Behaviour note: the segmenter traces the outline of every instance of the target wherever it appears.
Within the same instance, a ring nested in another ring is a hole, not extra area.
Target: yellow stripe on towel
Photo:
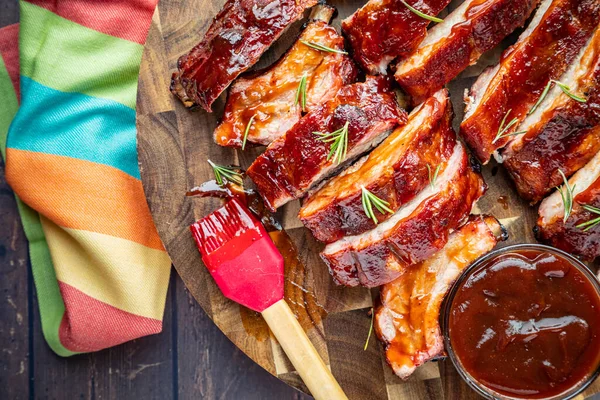
[[[59,227],[45,217],[41,217],[42,224],[55,267],[58,280],[74,287],[92,297],[122,310],[145,317],[161,320],[163,315],[165,298],[169,279],[170,261],[166,252],[149,248],[128,240],[93,232]]]

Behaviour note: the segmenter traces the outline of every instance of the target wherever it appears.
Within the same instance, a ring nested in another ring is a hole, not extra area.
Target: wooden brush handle
[[[320,400],[327,400],[348,399],[343,391],[317,352],[286,302],[282,299],[262,312],[264,318],[290,360],[315,399]]]

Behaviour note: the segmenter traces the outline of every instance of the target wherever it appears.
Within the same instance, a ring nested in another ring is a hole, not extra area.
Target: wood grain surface
[[[254,148],[241,151],[219,147],[212,141],[212,134],[224,105],[223,95],[214,106],[215,113],[189,112],[168,92],[170,72],[175,69],[177,58],[195,45],[224,1],[194,0],[162,0],[154,17],[142,62],[137,111],[139,160],[145,191],[157,228],[178,272],[191,294],[214,322],[238,347],[263,368],[294,387],[306,390],[281,348],[258,315],[231,302],[223,297],[202,264],[188,229],[189,225],[219,206],[220,200],[185,197],[186,191],[213,177],[206,160],[210,159],[219,164],[237,164],[246,169],[264,148]],[[449,360],[428,363],[422,367],[407,381],[400,381],[385,363],[382,346],[372,337],[367,350],[363,351],[370,324],[369,312],[377,296],[377,290],[336,287],[318,256],[321,247],[296,218],[300,203],[294,202],[282,208],[277,215],[298,250],[300,262],[286,264],[286,297],[319,352],[351,399],[468,399],[477,397],[458,376]],[[496,215],[508,229],[511,238],[501,246],[534,241],[532,230],[537,212],[518,197],[505,171],[492,163],[482,170],[490,189],[479,203],[476,211]],[[500,47],[483,56],[479,63],[465,71],[449,85],[456,114],[455,128],[462,117],[462,94],[465,87],[469,87],[485,67],[497,61],[502,49],[516,40],[516,32]],[[263,56],[257,67],[270,66],[295,40],[302,22],[298,22]],[[334,24],[338,28],[341,20],[362,5],[362,1],[332,1],[340,13]],[[586,391],[586,397],[600,390],[598,382]],[[461,2],[453,1],[451,9]]]

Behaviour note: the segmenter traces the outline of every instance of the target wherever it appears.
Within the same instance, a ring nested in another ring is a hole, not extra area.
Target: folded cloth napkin
[[[170,261],[156,232],[143,191],[137,162],[135,112],[138,74],[144,44],[157,0],[32,0],[20,2],[20,33],[17,47],[17,25],[4,28],[0,33],[0,145],[6,144],[6,178],[18,197],[19,208],[29,245],[34,281],[39,301],[43,332],[48,343],[57,354],[66,356],[81,352],[95,351],[146,335],[160,332],[170,271]],[[17,71],[20,71],[20,108],[18,102]]]

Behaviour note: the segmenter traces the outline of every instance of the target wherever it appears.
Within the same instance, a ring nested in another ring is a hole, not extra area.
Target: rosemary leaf
[[[550,89],[553,82],[552,80],[550,81],[549,81],[541,95],[541,96],[534,106],[531,108],[527,115],[529,115],[533,114],[542,102],[547,95]]]
[[[506,133],[507,131],[519,122],[517,118],[515,118],[512,120],[505,126],[506,119],[512,110],[508,110],[504,117],[498,130],[498,132],[495,138],[492,142],[493,145],[499,140],[506,137],[519,135],[527,132],[525,131],[521,131],[509,133]]]
[[[566,177],[563,172],[559,168],[559,172],[563,179],[564,183],[564,188],[558,188],[560,194],[563,202],[564,212],[563,223],[566,223],[572,211],[573,206],[573,202],[574,192],[576,185],[572,187],[570,186]]]
[[[251,127],[254,121],[255,117],[254,114],[249,121],[245,129],[244,135],[243,137],[242,150],[245,150],[245,146],[247,141],[247,138]]]
[[[363,187],[361,198],[363,209],[365,213],[369,218],[373,218],[375,224],[377,224],[377,221],[375,217],[374,219],[374,214],[372,208],[372,206],[367,196],[367,191]]]
[[[430,166],[431,165],[427,164],[428,173],[430,185],[432,189],[434,188],[436,183],[437,179],[441,166],[441,164],[437,166],[432,176],[432,171]]]
[[[305,45],[317,50],[326,52],[342,54],[346,55],[349,54],[345,51],[331,48],[327,46],[312,42],[308,42],[303,40],[300,40],[301,43],[305,44]]]
[[[558,85],[561,90],[568,96],[572,99],[578,102],[585,103],[587,100],[584,98],[576,95],[572,93],[570,88],[566,85],[558,81],[554,80],[553,82],[557,85]]]
[[[220,185],[224,185],[225,181],[226,180],[241,186],[243,183],[243,175],[237,171],[237,167],[231,167],[219,165],[214,163],[210,160],[206,160],[212,167],[216,182]]]
[[[329,133],[314,132],[312,133],[320,137],[316,140],[319,140],[325,143],[331,143],[330,151],[327,157],[328,162],[333,156],[333,161],[338,165],[345,160],[347,154],[348,140],[348,133],[349,121],[347,121],[343,127],[333,132]]]
[[[373,205],[380,213],[384,214],[386,212],[391,214],[395,211],[389,208],[390,203],[381,199],[372,193],[364,187],[362,187],[362,196],[361,198],[364,212],[377,226],[378,221],[373,210]]]
[[[585,228],[584,233],[600,224],[600,217],[596,218],[580,224],[575,226],[578,228]],[[582,208],[591,213],[595,214],[600,215],[600,208],[599,208],[592,206],[587,205],[583,205]]]
[[[302,111],[306,113],[306,101],[307,79],[307,74],[305,73],[302,77],[299,83],[296,95],[294,106],[295,106],[299,103],[300,103]]]
[[[371,319],[370,326],[368,334],[364,347],[363,351],[366,351],[368,347],[373,328],[374,320],[374,310],[375,309],[371,308]]]
[[[410,11],[422,18],[433,22],[439,23],[443,22],[443,19],[428,15],[420,11],[409,5],[406,1],[402,0],[400,0]]]
[[[600,216],[600,208],[599,208],[593,206],[587,205],[583,205],[582,208],[583,208],[587,211],[592,213],[599,214]]]
[[[550,80],[546,86],[540,98],[527,114],[530,115],[534,113],[535,111],[544,100],[548,93],[552,85],[552,84],[556,84],[563,92],[565,94],[574,100],[583,103],[585,103],[587,100],[583,97],[578,96],[572,93],[570,88],[565,84],[559,81],[555,80]]]

